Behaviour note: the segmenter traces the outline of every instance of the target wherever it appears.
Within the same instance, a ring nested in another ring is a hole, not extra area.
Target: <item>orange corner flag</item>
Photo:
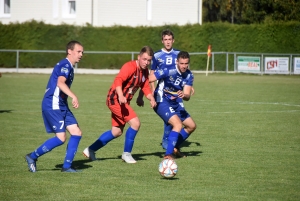
[[[208,59],[207,57],[207,62],[206,75],[207,77],[208,73],[209,62],[211,55],[211,45],[208,45],[208,49],[207,53]]]
[[[211,57],[211,45],[208,46],[207,56],[210,57]]]

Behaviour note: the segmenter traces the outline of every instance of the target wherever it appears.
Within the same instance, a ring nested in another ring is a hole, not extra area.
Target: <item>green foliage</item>
[[[284,22],[293,21],[300,21],[300,1],[296,0],[290,0],[286,1],[280,0],[275,1],[273,0],[217,0],[203,0],[203,16],[204,22],[229,22],[235,24],[244,24],[263,23],[266,21],[270,21],[274,22],[279,21],[286,21]]]
[[[105,27],[101,27],[61,25],[57,26],[45,24],[41,22],[32,21],[21,24],[10,24],[8,25],[0,24],[0,49],[42,50],[57,50],[64,51],[66,43],[71,40],[79,40],[84,46],[84,51],[122,51],[139,52],[142,46],[149,45],[156,51],[162,48],[161,37],[161,31],[168,28],[172,30],[175,34],[174,48],[191,52],[200,52],[205,53],[209,44],[212,44],[212,52],[246,52],[269,53],[296,53],[300,52],[300,41],[297,36],[300,34],[300,22],[267,22],[263,24],[238,25],[234,25],[227,23],[206,23],[201,26],[197,24],[194,25],[188,24],[184,26],[172,25],[168,25],[157,27],[127,27],[123,26]],[[99,68],[103,69],[110,68],[119,68],[126,62],[131,59],[131,54],[86,54],[79,64],[79,68]],[[55,63],[65,56],[65,54],[55,53],[21,53],[19,67],[53,67]],[[13,52],[0,52],[0,67],[16,67],[16,54]],[[204,53],[203,56],[194,57],[191,63],[194,70],[205,70],[207,57]],[[224,69],[224,60],[216,60],[216,62],[223,62],[223,71]]]
[[[0,144],[1,149],[0,188],[1,200],[136,200],[140,201],[167,200],[228,200],[232,201],[261,200],[281,201],[286,200],[299,200],[300,172],[300,142],[299,129],[300,109],[299,105],[300,93],[300,76],[277,76],[216,74],[210,75],[196,74],[194,84],[195,92],[190,101],[184,103],[187,110],[195,120],[197,128],[181,149],[189,157],[176,160],[179,170],[175,178],[170,180],[164,179],[158,174],[158,165],[164,153],[160,145],[163,129],[163,122],[149,106],[149,102],[145,100],[145,107],[137,107],[134,98],[132,104],[141,122],[141,128],[135,140],[132,155],[138,162],[134,164],[121,163],[125,133],[119,138],[112,141],[102,149],[96,152],[99,161],[92,162],[82,156],[81,152],[98,138],[101,133],[111,128],[110,114],[105,102],[107,91],[113,80],[114,75],[76,75],[72,88],[79,100],[81,107],[72,110],[76,117],[83,132],[83,136],[73,163],[82,173],[60,173],[67,144],[58,147],[37,160],[38,173],[29,173],[23,157],[52,136],[45,133],[40,106],[49,75],[37,74],[2,74],[0,81]]]

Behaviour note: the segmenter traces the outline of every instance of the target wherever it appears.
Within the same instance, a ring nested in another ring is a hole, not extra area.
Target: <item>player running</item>
[[[37,172],[36,163],[37,159],[43,155],[49,152],[53,149],[65,143],[67,137],[66,134],[66,130],[68,130],[71,136],[69,140],[63,165],[61,172],[76,172],[78,171],[71,167],[74,158],[80,141],[82,136],[82,132],[79,127],[75,117],[69,108],[67,98],[72,97],[72,106],[76,109],[80,106],[77,97],[70,89],[72,83],[74,79],[74,70],[73,66],[80,61],[83,55],[83,46],[77,41],[70,41],[67,45],[66,49],[67,57],[56,64],[48,82],[42,103],[42,113],[46,130],[49,133],[55,133],[55,137],[49,139],[34,151],[25,156],[28,166],[30,172]]]
[[[176,64],[177,56],[180,51],[180,50],[173,48],[173,45],[175,41],[174,33],[170,30],[167,29],[161,32],[161,41],[163,45],[162,49],[154,53],[154,58],[153,56],[150,74],[153,74],[156,69],[159,68],[174,68]],[[167,149],[168,142],[168,138],[169,134],[172,129],[172,125],[164,123],[164,130],[162,138],[162,145],[163,149]],[[140,90],[139,95],[137,99],[137,103],[139,106],[143,106],[143,98],[142,100],[143,95]],[[178,157],[185,157],[185,155],[181,153],[179,149],[175,148],[174,150],[174,154]],[[150,83],[153,93],[155,89],[155,85],[154,82]],[[183,104],[181,99],[177,99],[177,101],[181,102]],[[194,89],[192,87],[192,94],[194,93]]]
[[[104,133],[91,145],[85,149],[84,148],[83,154],[91,160],[97,160],[95,152],[112,140],[122,135],[126,122],[130,125],[126,132],[124,147],[124,151],[121,159],[127,163],[136,163],[136,160],[132,157],[131,153],[133,146],[135,137],[137,134],[140,127],[140,121],[132,107],[130,106],[130,102],[137,90],[140,88],[150,102],[151,107],[153,108],[157,105],[151,91],[148,77],[149,75],[148,66],[151,62],[153,54],[153,50],[148,46],[146,46],[141,49],[137,60],[127,62],[123,65],[115,79],[108,93],[106,103],[111,111],[112,128]]]
[[[168,67],[162,67],[155,70],[153,74],[150,74],[149,79],[150,82],[158,81],[154,94],[157,105],[154,110],[163,120],[165,124],[171,125],[172,129],[169,134],[167,148],[166,146],[165,158],[173,158],[174,147],[179,150],[180,146],[190,135],[196,128],[196,124],[192,118],[185,109],[182,100],[189,101],[191,96],[194,77],[192,73],[188,68],[190,60],[189,52],[180,51],[177,56],[176,65]],[[183,124],[184,128],[181,128]]]

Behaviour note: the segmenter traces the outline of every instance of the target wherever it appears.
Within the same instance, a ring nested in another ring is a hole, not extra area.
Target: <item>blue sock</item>
[[[78,148],[79,143],[82,137],[80,136],[71,135],[70,139],[69,140],[66,152],[65,160],[64,161],[63,168],[70,168],[76,153]]]
[[[52,138],[51,138],[46,141],[39,147],[33,152],[30,155],[30,156],[32,159],[36,159],[41,156],[50,151],[54,148],[59,146],[63,144],[63,142],[56,136]]]
[[[164,132],[162,140],[167,139],[168,138],[170,133],[172,129],[172,125],[164,123]]]
[[[133,147],[135,137],[138,131],[135,130],[130,127],[129,127],[126,132],[124,147],[124,152],[131,152]]]
[[[178,148],[179,148],[179,147],[189,136],[189,135],[184,129],[183,127],[178,137],[177,143],[176,143],[175,147]]]
[[[170,133],[169,137],[168,138],[168,145],[165,155],[169,155],[173,153],[174,149],[175,146],[178,139],[179,133],[172,130]]]
[[[104,146],[109,142],[115,138],[112,134],[111,130],[109,130],[105,132],[90,146],[89,145],[89,149],[94,150],[92,151],[96,151],[98,150]]]

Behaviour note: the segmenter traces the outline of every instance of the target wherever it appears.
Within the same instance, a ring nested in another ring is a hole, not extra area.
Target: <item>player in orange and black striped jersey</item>
[[[121,159],[127,163],[136,163],[131,154],[135,137],[140,127],[140,121],[132,107],[130,106],[130,102],[137,90],[140,88],[150,102],[151,107],[154,108],[156,105],[149,83],[149,72],[148,67],[151,62],[154,53],[150,47],[146,46],[141,49],[137,60],[127,62],[123,65],[110,88],[108,92],[106,103],[111,112],[112,122],[112,129],[105,132],[90,146],[86,148],[83,152],[84,155],[92,160],[96,160],[95,152],[104,146],[110,141],[122,135],[126,122],[130,125],[126,132],[124,151]]]

